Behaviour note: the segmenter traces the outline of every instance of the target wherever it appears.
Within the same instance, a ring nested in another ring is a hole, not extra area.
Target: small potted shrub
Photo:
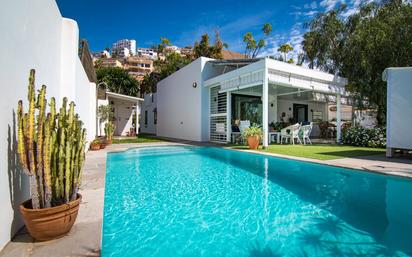
[[[106,140],[107,144],[112,144],[112,141],[115,127],[113,123],[111,122],[107,122],[105,125],[104,131],[105,129]]]
[[[90,144],[90,148],[92,151],[96,151],[101,149],[101,141],[100,139],[97,139],[93,140]]]
[[[254,124],[248,128],[247,128],[242,132],[242,136],[247,142],[250,150],[251,149],[255,150],[258,148],[262,134],[262,129],[258,126],[255,124]]]
[[[43,85],[36,99],[34,82],[35,78],[35,71],[31,69],[29,78],[28,95],[29,108],[27,113],[24,112],[23,103],[20,99],[18,103],[18,151],[19,159],[23,172],[30,177],[30,190],[31,198],[20,205],[20,210],[28,231],[32,237],[39,241],[44,241],[60,237],[68,233],[75,221],[78,213],[81,196],[78,192],[81,180],[81,172],[85,158],[85,141],[86,133],[78,116],[74,111],[75,105],[72,101],[67,109],[67,98],[64,98],[59,113],[56,112],[55,99],[51,97],[49,105],[49,112],[46,113],[47,102],[46,97],[46,86]]]

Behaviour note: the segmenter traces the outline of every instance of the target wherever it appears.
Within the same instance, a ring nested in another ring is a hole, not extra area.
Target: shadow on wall
[[[17,151],[17,133],[16,114],[13,110],[13,122],[12,126],[8,125],[8,175],[9,183],[10,199],[11,207],[13,210],[13,220],[11,225],[10,234],[11,239],[16,233],[24,224],[21,217],[19,210],[19,205],[24,201],[29,198],[29,194],[28,189],[29,180],[27,176],[23,175],[19,162]]]

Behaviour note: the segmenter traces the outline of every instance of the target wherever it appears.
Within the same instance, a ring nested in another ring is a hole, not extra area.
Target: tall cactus
[[[18,152],[21,165],[24,173],[30,176],[32,206],[34,209],[51,207],[66,203],[77,198],[77,193],[80,185],[81,175],[81,170],[84,162],[85,142],[85,137],[86,131],[82,127],[82,123],[74,110],[75,104],[71,102],[67,111],[67,98],[64,98],[59,113],[56,113],[56,105],[54,97],[50,99],[49,107],[49,111],[46,115],[47,100],[46,99],[46,86],[42,86],[36,101],[35,90],[35,73],[33,69],[30,72],[28,90],[28,99],[29,105],[28,112],[24,114],[23,102],[19,100],[17,109],[18,119]]]

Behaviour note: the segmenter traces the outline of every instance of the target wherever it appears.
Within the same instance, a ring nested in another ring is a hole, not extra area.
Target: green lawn
[[[150,135],[143,135],[141,134],[136,137],[125,138],[119,139],[113,139],[112,143],[115,144],[136,143],[143,143],[160,142],[164,142],[165,140],[160,139]]]
[[[368,156],[366,155],[383,154],[385,151],[385,149],[374,148],[360,147],[347,146],[339,145],[315,144],[313,145],[270,145],[267,149],[263,149],[260,147],[258,151],[292,156],[309,158],[313,159],[322,160],[330,160],[351,157]],[[232,148],[237,149],[247,149],[247,146],[232,146]]]

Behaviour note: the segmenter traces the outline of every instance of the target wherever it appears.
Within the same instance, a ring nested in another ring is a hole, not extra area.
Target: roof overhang
[[[126,95],[110,92],[106,92],[107,97],[109,97],[121,100],[128,101],[135,103],[139,101],[144,101],[144,99],[136,97]]]
[[[217,85],[221,86],[221,92],[238,90],[259,85],[262,85],[265,78],[265,72],[267,69],[267,77],[269,84],[288,87],[303,90],[309,90],[322,93],[331,94],[337,94],[346,95],[345,88],[347,84],[347,79],[331,74],[275,60],[266,58],[221,75],[217,76],[205,81],[204,85],[207,87],[215,86]]]

